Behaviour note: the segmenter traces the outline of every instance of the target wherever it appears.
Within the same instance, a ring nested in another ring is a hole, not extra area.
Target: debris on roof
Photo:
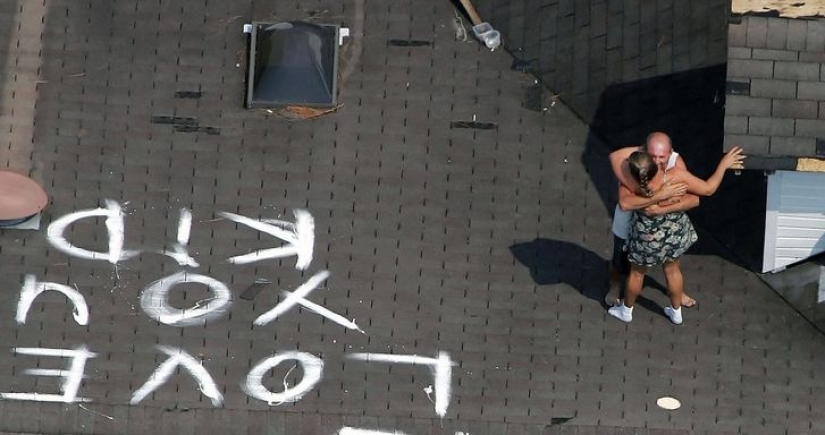
[[[816,172],[825,172],[825,159],[806,157],[800,157],[797,162],[797,171]]]
[[[270,109],[266,109],[268,113],[271,113],[285,119],[294,121],[311,120],[337,111],[344,104],[339,104],[332,108],[318,108],[294,105],[289,105],[282,108]]]
[[[732,0],[732,7],[731,12],[735,14],[760,13],[777,13],[779,17],[792,18],[825,16],[825,1],[821,0],[804,1],[798,0]]]

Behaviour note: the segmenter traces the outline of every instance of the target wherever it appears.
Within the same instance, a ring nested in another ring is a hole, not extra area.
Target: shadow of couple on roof
[[[543,238],[536,238],[532,241],[513,244],[508,248],[514,257],[529,270],[532,278],[539,285],[565,284],[575,289],[582,295],[599,303],[606,308],[604,299],[608,289],[608,260],[598,254],[577,244],[568,241]],[[645,308],[655,312],[661,311],[661,307],[655,302],[640,295],[637,303]],[[668,289],[655,279],[645,276],[644,288],[654,288],[666,294]]]

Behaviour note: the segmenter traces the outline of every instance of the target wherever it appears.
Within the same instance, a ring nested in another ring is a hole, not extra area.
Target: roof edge
[[[731,14],[750,14],[776,16],[786,18],[806,18],[825,17],[825,2],[820,0],[810,0],[806,1],[798,0],[732,0],[731,7]]]
[[[758,155],[748,154],[747,158],[744,163],[743,170],[780,170],[802,172],[820,172],[825,173],[825,157],[789,156],[763,155]]]

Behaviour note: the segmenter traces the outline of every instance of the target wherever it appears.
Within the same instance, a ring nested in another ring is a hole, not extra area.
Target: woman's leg
[[[663,266],[667,282],[669,295],[671,302],[671,306],[664,309],[666,315],[673,323],[678,325],[682,323],[681,307],[683,292],[683,279],[680,267],[679,259],[666,262]]]
[[[665,262],[663,267],[668,289],[669,296],[671,301],[671,306],[675,309],[680,308],[682,304],[683,290],[683,276],[681,272],[679,259]]]

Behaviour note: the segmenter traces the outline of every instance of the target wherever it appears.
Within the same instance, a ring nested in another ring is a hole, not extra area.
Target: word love
[[[298,401],[322,379],[323,361],[309,352],[289,351],[273,355],[260,361],[250,369],[240,388],[249,396],[272,405]],[[91,402],[90,398],[77,397],[87,360],[96,357],[96,353],[89,351],[84,345],[75,349],[15,348],[14,353],[42,357],[59,357],[72,359],[68,369],[64,370],[36,368],[23,370],[27,375],[62,377],[61,394],[23,393],[0,392],[0,399],[71,403],[76,402]],[[201,362],[183,350],[168,346],[157,346],[168,358],[150,375],[148,379],[131,397],[130,404],[138,404],[162,385],[179,368],[194,378],[201,393],[211,400],[214,407],[223,405],[223,396],[213,379]],[[441,418],[445,416],[450,399],[451,377],[453,363],[445,352],[439,352],[437,359],[410,355],[359,353],[347,355],[349,359],[371,362],[419,365],[429,366],[434,374],[435,411]],[[286,361],[296,361],[304,373],[299,383],[280,392],[273,392],[264,386],[263,378],[266,373]]]

